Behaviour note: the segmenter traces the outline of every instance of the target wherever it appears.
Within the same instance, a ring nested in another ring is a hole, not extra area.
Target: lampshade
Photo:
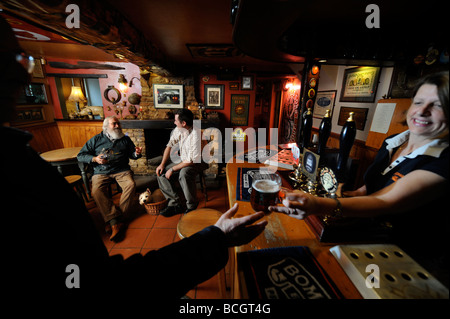
[[[118,81],[119,85],[119,88],[122,93],[126,93],[126,92],[128,89],[127,83],[128,83],[124,75],[125,74],[120,74],[119,77]]]
[[[76,86],[72,86],[71,93],[69,97],[68,98],[69,101],[76,102],[85,102],[86,100],[81,89],[81,87]]]

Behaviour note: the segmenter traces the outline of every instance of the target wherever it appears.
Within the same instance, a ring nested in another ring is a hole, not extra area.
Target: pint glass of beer
[[[273,206],[277,204],[281,187],[281,178],[278,174],[274,173],[266,173],[268,174],[263,174],[253,179],[252,184],[252,188],[251,192],[250,201],[252,207],[255,212],[262,211],[266,214],[270,213],[268,209],[269,206]]]

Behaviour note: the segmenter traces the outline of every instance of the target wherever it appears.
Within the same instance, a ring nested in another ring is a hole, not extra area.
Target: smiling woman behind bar
[[[441,279],[448,287],[448,249],[446,245],[448,240],[449,228],[447,207],[449,190],[448,176],[449,172],[449,130],[448,126],[449,98],[449,72],[440,72],[423,77],[416,86],[414,91],[411,105],[406,116],[408,131],[386,138],[374,161],[365,174],[365,184],[357,190],[343,193],[349,198],[332,199],[317,197],[301,192],[289,193],[283,203],[286,207],[271,207],[271,210],[285,213],[295,218],[302,219],[309,215],[332,215],[346,217],[374,217],[389,221],[393,225],[392,234],[392,241],[401,247],[431,272],[438,272]],[[442,273],[435,269],[446,269]]]

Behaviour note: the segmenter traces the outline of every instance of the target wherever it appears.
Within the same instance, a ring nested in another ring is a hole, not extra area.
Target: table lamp
[[[72,86],[71,93],[69,97],[68,96],[68,101],[76,102],[75,103],[77,112],[80,112],[79,102],[86,102],[86,98],[85,98],[81,89],[81,87],[77,86]]]

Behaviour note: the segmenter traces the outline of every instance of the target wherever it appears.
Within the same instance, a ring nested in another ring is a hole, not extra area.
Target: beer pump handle
[[[327,110],[325,115],[322,120],[319,129],[319,134],[318,155],[322,155],[326,147],[327,142],[329,137],[331,133],[332,126],[331,121],[330,110]]]
[[[355,122],[353,118],[354,112],[350,112],[349,116],[341,131],[340,138],[340,146],[338,159],[337,164],[337,170],[340,174],[344,173],[348,160],[350,152],[354,142],[356,135],[356,126]]]
[[[310,108],[308,108],[306,113],[303,118],[302,134],[301,145],[302,152],[304,148],[308,148],[309,146],[310,141],[311,137],[312,123],[313,122],[312,117],[312,113]]]

